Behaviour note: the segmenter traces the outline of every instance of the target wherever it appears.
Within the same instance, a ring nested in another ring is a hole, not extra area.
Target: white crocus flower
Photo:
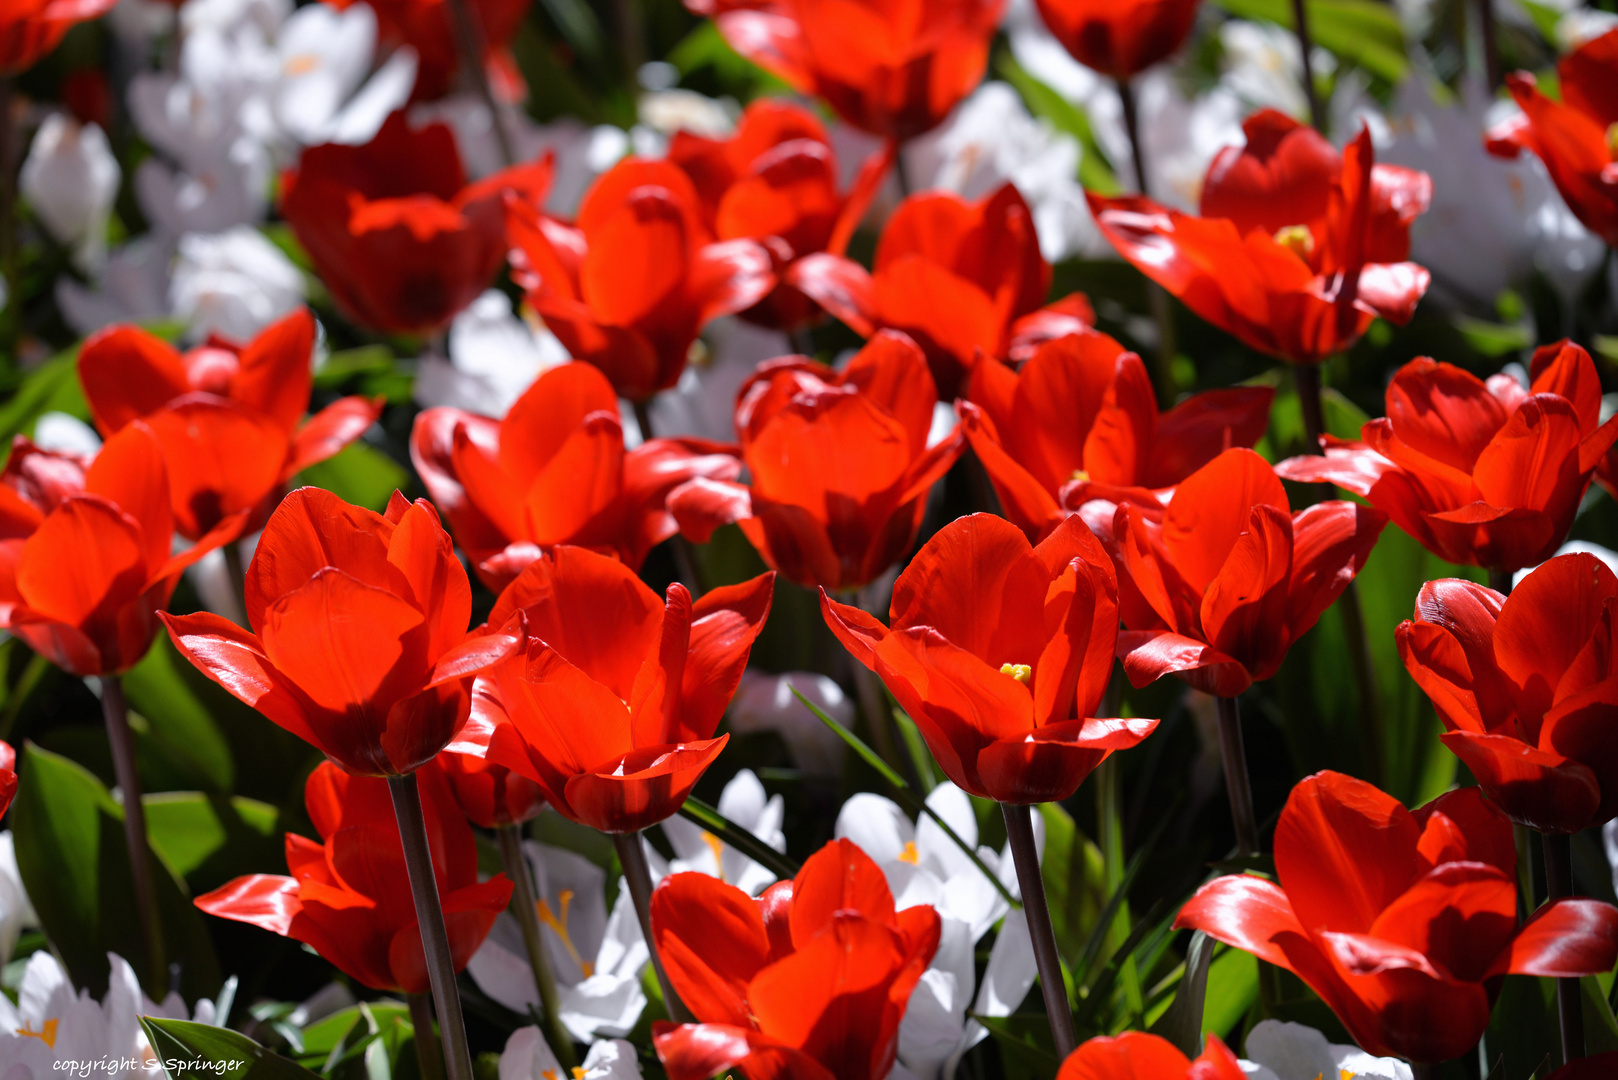
[[[603,164],[600,156],[591,154],[591,145],[596,139],[596,130],[571,117],[562,117],[545,124],[537,124],[522,109],[502,108],[501,114],[514,157],[520,162],[533,161],[549,151],[553,156],[553,180],[544,206],[547,212],[567,219],[574,217],[582,196],[596,176],[622,156],[622,151]],[[413,124],[440,122],[451,126],[464,167],[470,176],[483,178],[505,167],[486,106],[473,94],[457,94],[412,107],[411,114]],[[601,130],[615,132],[628,143],[624,131],[608,125]]]
[[[452,322],[447,339],[448,359],[430,355],[420,359],[413,392],[416,402],[424,407],[447,406],[501,419],[541,373],[570,359],[563,344],[541,324],[532,324],[514,314],[509,298],[499,290],[486,291]]]
[[[107,1068],[115,1063],[146,1060],[144,1042],[137,1018],[145,1004],[137,979],[127,962],[114,954],[107,954],[111,967],[108,990],[99,1003],[86,991],[76,993],[63,968],[51,953],[42,950],[28,958],[15,1006],[6,995],[0,995],[0,1060],[5,1066],[5,1080],[44,1080],[61,1075],[63,1063],[104,1063],[100,1075],[109,1080],[131,1080],[148,1075],[144,1066]]]
[[[1276,24],[1234,19],[1220,25],[1219,36],[1223,52],[1221,82],[1239,96],[1251,109],[1274,108],[1300,119],[1307,119],[1309,105],[1302,83],[1301,51],[1294,33]]]
[[[498,1080],[620,1080],[641,1080],[642,1075],[633,1045],[623,1040],[600,1040],[592,1044],[581,1066],[570,1074],[565,1074],[537,1026],[520,1027],[509,1038],[499,1060]]]
[[[655,880],[680,872],[700,872],[734,886],[755,897],[778,879],[775,874],[690,820],[676,816],[663,821],[661,827],[675,852],[675,858],[665,865],[661,855],[647,845],[648,856]],[[786,845],[783,829],[784,803],[781,795],[769,796],[752,770],[742,769],[722,790],[717,809],[727,820],[749,832],[774,850],[784,852]]]
[[[1412,1070],[1409,1064],[1394,1058],[1377,1058],[1352,1045],[1330,1044],[1321,1032],[1298,1023],[1264,1020],[1253,1027],[1245,1039],[1247,1058],[1240,1063],[1244,1073],[1254,1080],[1317,1080],[1322,1075],[1343,1080],[1412,1080]]]
[[[98,453],[102,445],[102,440],[95,430],[78,418],[66,413],[55,411],[47,411],[36,420],[32,437],[34,444],[41,449],[91,458]]]
[[[798,769],[813,777],[832,778],[839,776],[846,748],[841,738],[829,729],[793,694],[794,689],[846,728],[853,726],[854,706],[834,680],[811,671],[771,674],[749,669],[744,672],[727,713],[730,730],[739,735],[771,730],[780,736]]]
[[[87,335],[114,323],[148,323],[166,318],[169,313],[168,298],[169,274],[173,253],[173,240],[148,233],[111,252],[94,286],[86,287],[66,274],[58,278],[55,288],[56,302],[68,325],[79,334]]]
[[[22,931],[36,927],[39,922],[21,879],[16,860],[13,834],[8,830],[0,833],[0,967],[7,963]]]
[[[84,271],[95,274],[105,262],[107,226],[122,174],[102,129],[94,124],[82,125],[62,113],[52,113],[38,129],[20,173],[20,189],[53,238],[74,248],[75,260]]]
[[[558,986],[560,1021],[575,1038],[587,1042],[596,1036],[622,1037],[634,1027],[646,1003],[639,976],[649,957],[626,886],[619,881],[617,899],[609,917],[605,894],[605,871],[575,852],[529,841],[523,847],[534,878],[541,933]],[[492,999],[522,1015],[538,1005],[539,998],[518,924],[509,913],[503,913],[466,968],[482,991]]]
[[[851,798],[839,813],[834,835],[856,842],[883,870],[899,908],[932,904],[942,918],[939,950],[912,994],[899,1034],[898,1080],[933,1080],[940,1075],[951,1077],[962,1055],[988,1034],[984,1027],[966,1015],[1005,1016],[1016,1010],[1032,986],[1037,972],[1030,935],[1020,910],[1011,909],[997,888],[929,815],[913,824],[897,805],[882,796],[863,792]],[[976,846],[977,825],[969,798],[957,787],[945,781],[928,796],[927,803],[968,844]],[[1008,851],[1000,855],[984,846],[975,848],[980,861],[1017,896],[1015,871]],[[1002,924],[974,1001],[974,945],[999,920]],[[1036,847],[1043,848],[1043,818],[1034,815]]]
[[[1030,205],[1043,256],[1054,263],[1078,254],[1095,255],[1111,249],[1094,225],[1077,177],[1081,151],[1076,139],[1031,116],[1017,92],[1005,82],[985,82],[935,131],[912,141],[904,150],[910,175],[924,186],[952,191],[969,199],[979,199],[1009,180]]]
[[[180,238],[170,289],[170,311],[189,326],[189,336],[199,340],[216,333],[236,341],[249,341],[273,322],[301,306],[305,298],[304,276],[280,249],[255,228],[243,225],[215,234],[189,234]]]
[[[417,57],[411,49],[401,48],[367,81],[377,41],[377,16],[367,4],[357,4],[340,11],[326,4],[314,4],[298,9],[277,31],[274,47],[278,73],[269,92],[270,115],[282,133],[295,145],[313,145],[326,142],[362,144],[372,139],[388,115],[407,104],[417,76]]]

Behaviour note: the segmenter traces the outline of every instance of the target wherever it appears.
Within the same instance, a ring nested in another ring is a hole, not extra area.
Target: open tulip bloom
[[[766,247],[778,278],[775,288],[762,300],[739,315],[760,325],[792,330],[819,319],[821,308],[800,291],[780,278],[796,260],[819,251],[841,256],[892,164],[892,143],[864,162],[847,194],[838,192],[838,162],[826,130],[812,111],[794,104],[761,97],[747,107],[733,135],[723,140],[680,130],[670,141],[669,158],[686,172],[695,187],[709,228],[721,240],[754,239]]]
[[[542,201],[551,184],[552,163],[549,157],[468,184],[451,130],[441,123],[412,128],[403,111],[391,115],[371,142],[361,146],[329,144],[304,150],[297,166],[283,177],[282,212],[341,308],[359,324],[384,333],[435,334],[485,291],[506,257],[504,194],[532,203]]]
[[[617,398],[607,378],[591,364],[573,361],[545,371],[500,421],[444,406],[419,413],[411,438],[411,458],[480,578],[495,592],[507,586],[544,550],[564,543],[607,552],[637,571],[651,548],[675,534],[678,525],[664,506],[668,492],[696,476],[731,482],[742,470],[733,447],[698,439],[651,439],[632,450],[625,449]]]
[[[1098,227],[1124,257],[1202,318],[1261,352],[1298,364],[1317,364],[1353,345],[1376,317],[1407,323],[1431,278],[1425,269],[1407,260],[1409,222],[1427,206],[1431,184],[1425,174],[1374,165],[1370,133],[1363,129],[1332,170],[1334,152],[1318,135],[1275,113],[1261,113],[1247,121],[1248,144],[1236,161],[1216,157],[1205,184],[1201,217],[1169,209],[1141,196],[1088,196]]]
[[[963,450],[962,438],[954,431],[935,444],[927,444],[937,395],[921,351],[903,333],[883,332],[874,337],[840,372],[803,358],[789,357],[763,364],[738,392],[736,423],[750,484],[698,478],[672,491],[667,503],[685,535],[699,543],[708,541],[719,526],[735,522],[770,566],[795,582],[845,593],[882,575],[913,544],[926,508],[926,496]]]
[[[193,541],[240,511],[250,511],[240,527],[250,533],[268,517],[285,486],[297,472],[330,457],[361,436],[380,414],[383,400],[352,396],[333,403],[305,422],[312,380],[311,359],[315,341],[315,321],[305,308],[272,325],[250,343],[241,345],[216,338],[183,354],[163,340],[133,326],[116,326],[91,337],[79,352],[78,373],[97,428],[107,436],[134,420],[144,420],[162,445],[168,469],[175,527]]]
[[[1129,79],[1177,51],[1190,32],[1201,0],[1037,0],[1038,13],[1051,33],[1074,58],[1087,67],[1122,81]]]
[[[598,179],[585,196],[572,226],[539,212],[533,200],[507,199],[507,226],[514,277],[531,304],[572,356],[601,368],[619,394],[638,403],[677,383],[699,330],[715,317],[747,310],[770,294],[776,283],[769,252],[752,239],[715,240],[690,177],[673,162],[632,158],[622,161]]]
[[[952,522],[926,543],[895,582],[889,624],[822,594],[822,610],[828,625],[856,660],[876,672],[916,724],[944,774],[970,794],[1004,803],[1025,804],[1066,799],[1112,751],[1138,745],[1158,724],[1152,719],[1093,719],[1111,676],[1118,613],[1118,584],[1105,551],[1079,518],[1068,518],[1035,548],[1014,525],[992,515],[978,514]]]
[[[1088,304],[1078,295],[1045,307],[1053,272],[1042,256],[1032,214],[1022,195],[1008,182],[974,203],[946,191],[923,192],[906,198],[883,228],[871,270],[831,252],[803,258],[788,270],[786,279],[862,336],[871,337],[880,327],[903,331],[918,343],[926,353],[941,398],[952,399],[980,353],[1001,360],[1012,356],[1021,338],[1051,336],[1051,321],[1075,328],[1094,322]]]
[[[1151,379],[1139,357],[1102,333],[1092,331],[1064,336],[1039,345],[1018,371],[986,357],[973,367],[966,383],[966,401],[956,403],[965,436],[988,473],[1005,514],[1035,542],[1089,501],[1135,502],[1151,509],[1162,509],[1177,484],[1231,446],[1251,447],[1267,430],[1273,390],[1267,387],[1238,387],[1200,392],[1160,415]]]
[[[1193,1062],[1166,1038],[1143,1032],[1128,1031],[1116,1036],[1103,1036],[1088,1040],[1063,1061],[1055,1080],[1243,1080],[1247,1075],[1236,1057],[1215,1034],[1209,1033],[1204,1051]]]
[[[1488,1023],[1505,974],[1575,977],[1606,972],[1618,957],[1618,909],[1589,899],[1561,899],[1545,904],[1519,927],[1516,879],[1517,855],[1510,826],[1473,787],[1452,792],[1412,812],[1366,782],[1324,771],[1295,786],[1277,824],[1274,852],[1277,882],[1249,875],[1225,875],[1205,885],[1181,911],[1175,926],[1196,929],[1296,974],[1330,1006],[1358,1044],[1368,1052],[1427,1063],[1449,1060],[1473,1049]]]
[[[1138,688],[1173,673],[1202,691],[1230,699],[1275,674],[1291,645],[1314,625],[1364,564],[1388,519],[1381,512],[1346,501],[1326,501],[1293,514],[1277,472],[1253,451],[1239,448],[1225,451],[1181,482],[1161,516],[1130,503],[1119,504],[1113,517],[1109,546],[1117,568],[1123,630],[1118,636],[1118,654],[1131,683]]]
[[[894,1066],[899,1030],[911,994],[938,948],[941,922],[932,907],[924,905],[898,910],[881,870],[852,841],[834,840],[805,862],[794,880],[775,884],[758,899],[701,873],[681,873],[666,880],[652,896],[652,928],[669,977],[699,1022],[676,1026],[664,1022],[654,1026],[654,1044],[671,1080],[703,1080],[730,1069],[742,1069],[750,1080],[884,1080]]]
[[[730,0],[686,0],[686,7],[701,14],[712,14],[721,33],[735,50],[791,85],[797,92],[822,99],[847,122],[863,130],[900,142],[934,128],[981,81],[1004,0],[906,0],[892,5],[865,0],[767,0],[761,3]]]
[[[387,784],[378,778],[352,775],[325,761],[310,775],[305,788],[305,805],[322,843],[288,832],[285,855],[291,876],[257,874],[240,877],[195,900],[196,906],[209,914],[252,924],[305,943],[356,981],[377,990],[409,994],[426,994],[429,979],[401,841]],[[474,837],[443,777],[431,767],[418,774],[428,837],[455,969],[465,967],[509,902],[513,884],[501,874],[479,882]]]
[[[570,819],[608,833],[633,833],[673,815],[729,737],[712,737],[770,609],[773,574],[709,592],[695,602],[678,582],[660,599],[618,560],[563,545],[532,563],[501,595],[489,617],[504,622],[527,616],[528,643],[507,661],[490,670],[479,684],[476,719],[452,748],[481,754],[536,782],[553,808]]]
[[[1536,351],[1531,369],[1532,383],[1526,390],[1509,375],[1492,376],[1487,382],[1458,367],[1425,358],[1415,359],[1397,371],[1386,391],[1386,416],[1365,423],[1359,442],[1322,437],[1323,457],[1297,457],[1277,465],[1277,473],[1291,480],[1331,482],[1364,497],[1429,550],[1450,562],[1477,565],[1496,571],[1513,571],[1548,559],[1565,538],[1591,479],[1618,437],[1618,416],[1601,423],[1601,383],[1588,352],[1564,341]]]
[[[1506,76],[1507,88],[1523,112],[1488,130],[1484,145],[1497,156],[1513,158],[1526,150],[1540,159],[1575,217],[1610,246],[1618,246],[1618,145],[1613,126],[1618,123],[1618,100],[1611,91],[1618,77],[1618,29],[1612,29],[1569,52],[1556,66],[1560,101],[1545,96],[1531,73],[1519,72]]]
[[[1415,619],[1400,624],[1396,638],[1407,669],[1433,702],[1446,729],[1442,742],[1465,762],[1493,804],[1513,822],[1545,833],[1571,834],[1618,816],[1618,764],[1613,737],[1618,721],[1618,639],[1613,622],[1618,605],[1618,578],[1601,560],[1585,553],[1554,557],[1524,578],[1509,597],[1469,581],[1449,579],[1425,583],[1416,601]]]

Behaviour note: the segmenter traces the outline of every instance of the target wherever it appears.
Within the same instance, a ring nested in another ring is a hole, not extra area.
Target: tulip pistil
[[[1274,239],[1277,244],[1306,260],[1313,254],[1316,245],[1313,233],[1307,225],[1296,224],[1283,227],[1274,234]]]
[[[1000,667],[1000,673],[1009,676],[1025,686],[1031,683],[1032,671],[1031,665],[1006,663]]]

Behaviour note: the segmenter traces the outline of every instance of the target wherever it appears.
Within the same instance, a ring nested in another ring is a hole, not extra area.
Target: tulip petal
[[[1038,540],[1054,522],[1066,516],[1049,490],[1002,446],[996,428],[984,410],[968,401],[959,401],[956,406],[960,421],[960,427],[978,459],[988,473],[1005,516],[1020,527],[1030,540]],[[978,365],[1004,368],[997,360]]]
[[[784,277],[785,282],[802,291],[823,308],[863,337],[870,337],[877,329],[878,310],[875,293],[875,283],[870,273],[857,263],[837,255],[817,252],[798,260],[789,267]]]
[[[678,486],[669,495],[666,506],[678,523],[682,534],[695,543],[706,544],[718,528],[753,516],[751,492],[744,484],[698,477]]]
[[[172,345],[134,326],[115,326],[89,337],[81,348],[77,362],[79,377],[96,426],[105,435],[117,432],[133,421],[150,414],[190,389],[181,355]]]
[[[198,394],[175,402],[144,420],[162,445],[175,513],[175,528],[193,540],[217,526],[225,517],[243,510],[254,510],[279,490],[289,452],[287,433],[269,418],[225,400]]]
[[[54,509],[21,547],[14,584],[21,598],[36,615],[90,631],[90,623],[104,624],[118,618],[119,609],[134,602],[147,586],[146,539],[134,519],[111,503],[97,496],[73,496]]]
[[[691,304],[697,307],[696,322],[699,327],[718,317],[744,311],[765,298],[776,285],[770,254],[764,247],[751,239],[734,239],[704,246],[696,252],[686,282]]]
[[[1330,483],[1362,496],[1368,496],[1379,479],[1386,473],[1397,468],[1392,462],[1360,442],[1345,442],[1324,434],[1322,438],[1324,456],[1300,456],[1284,460],[1275,466],[1276,473],[1284,479],[1309,483]]]
[[[360,581],[379,589],[409,595],[410,590],[397,569],[388,563],[388,541],[394,527],[379,514],[348,503],[327,490],[306,486],[288,494],[267,523],[245,577],[245,607],[251,626],[262,629],[271,604],[307,583],[322,568],[336,567]]]
[[[575,820],[604,832],[635,832],[668,818],[677,811],[708,766],[716,759],[730,737],[726,734],[714,739],[661,747],[638,747],[616,760],[599,763],[594,770],[568,779],[565,790],[566,807],[557,806]]]
[[[1222,942],[1250,953],[1262,960],[1290,970],[1293,966],[1285,951],[1275,942],[1287,934],[1307,939],[1286,893],[1273,883],[1251,875],[1240,874],[1219,877],[1201,887],[1181,909],[1174,923],[1175,929],[1197,929]]]
[[[732,1069],[742,1069],[750,1080],[836,1080],[835,1076],[811,1057],[795,1049],[784,1046],[755,1029],[711,1023],[672,1025],[661,1021],[654,1029],[653,1041],[670,1080],[706,1080]],[[732,14],[764,14],[760,12],[736,12]]]
[[[722,1023],[745,1027],[751,1024],[746,998],[748,982],[770,961],[770,943],[757,903],[740,890],[707,875],[693,872],[672,875],[652,893],[651,918],[659,954],[677,994],[694,1015],[709,1023]]]
[[[1208,583],[1202,597],[1201,622],[1210,644],[1224,654],[1240,659],[1253,677],[1261,679],[1275,672],[1290,642],[1287,581],[1294,571],[1293,523],[1286,511],[1262,504],[1251,507],[1247,527],[1236,539],[1216,577]]]
[[[149,426],[135,421],[109,438],[84,473],[84,491],[111,501],[139,526],[148,570],[154,572],[169,559],[172,540],[173,520],[171,509],[172,494],[163,446]]]
[[[1496,806],[1511,820],[1537,830],[1559,833],[1577,832],[1589,824],[1602,800],[1599,781],[1590,767],[1556,753],[1536,748],[1511,735],[1481,733],[1460,730],[1443,733],[1440,740],[1467,765]]]
[[[358,439],[379,419],[386,401],[384,397],[367,398],[356,395],[342,398],[327,406],[308,420],[293,438],[290,456],[283,471],[283,478],[289,478],[304,469],[328,459]]]
[[[1618,910],[1609,904],[1585,898],[1566,898],[1553,901],[1539,909],[1489,967],[1488,975],[1519,974],[1547,977],[1580,977],[1605,973],[1611,969],[1618,958]]]
[[[1175,485],[1230,447],[1252,447],[1267,430],[1274,393],[1270,387],[1241,387],[1198,392],[1156,418],[1154,435],[1147,455],[1131,482],[1153,488]]]
[[[694,605],[689,642],[679,694],[681,706],[677,742],[710,737],[739,685],[751,648],[764,627],[772,604],[775,575],[769,572],[734,586],[726,586],[706,592]]]
[[[1451,862],[1435,867],[1383,910],[1369,930],[1369,937],[1409,948],[1425,957],[1446,976],[1468,982],[1482,982],[1491,958],[1516,932],[1516,883],[1513,875],[1496,866],[1474,862]]]
[[[299,914],[302,906],[298,897],[299,883],[295,878],[275,875],[257,874],[237,878],[216,889],[196,898],[193,904],[203,911],[213,915],[255,925],[282,936],[288,936],[293,919]]]
[[[513,477],[526,479],[538,475],[591,415],[602,412],[617,415],[617,399],[607,378],[592,364],[574,361],[551,368],[542,373],[514,404],[499,428],[499,461],[502,468]]]
[[[875,922],[893,925],[896,913],[894,899],[883,872],[864,851],[849,839],[835,839],[805,861],[794,881],[789,925],[794,949],[803,949],[817,936],[831,926],[840,911],[855,911]]]
[[[1284,489],[1271,466],[1251,450],[1233,447],[1190,476],[1178,486],[1163,523],[1162,542],[1170,560],[1191,589],[1201,594],[1216,578],[1240,535],[1249,528],[1249,509],[1257,505],[1268,505],[1290,515],[1290,506]]]
[[[260,712],[276,724],[324,751],[325,743],[311,726],[298,692],[270,661],[257,637],[222,617],[206,611],[180,616],[160,613],[173,645],[198,669],[238,699]]]
[[[1413,877],[1420,830],[1411,814],[1395,799],[1363,781],[1334,772],[1320,772],[1295,786],[1276,826],[1275,855],[1277,872],[1299,921],[1312,929],[1357,934],[1369,931],[1379,915],[1401,895]]]
[[[1578,417],[1569,401],[1556,395],[1534,394],[1525,400],[1479,455],[1472,473],[1482,500],[1494,506],[1540,510],[1556,522],[1569,521],[1583,492],[1579,455],[1581,436]]]
[[[1424,525],[1432,537],[1434,546],[1449,559],[1511,571],[1540,562],[1553,551],[1558,541],[1557,521],[1537,509],[1516,508],[1504,509],[1479,501],[1454,510],[1423,514]]]
[[[1168,631],[1119,631],[1116,652],[1133,687],[1141,688],[1165,675],[1174,674],[1203,692],[1223,697],[1236,697],[1251,685],[1253,679],[1241,662],[1200,641]]]
[[[238,370],[230,384],[230,397],[250,410],[266,417],[288,435],[294,431],[308,407],[312,380],[311,363],[316,337],[316,321],[308,308],[302,307],[272,324],[241,350]]]
[[[1159,721],[1139,718],[1121,719],[1076,719],[1046,725],[1025,736],[1001,739],[989,744],[978,755],[976,765],[983,787],[1001,801],[1024,803],[1059,801],[1071,796],[1082,781],[1115,750],[1135,747],[1155,729]]]
[[[1337,599],[1361,569],[1376,544],[1389,518],[1383,512],[1338,499],[1309,506],[1292,520],[1294,542],[1288,602],[1287,627],[1294,641],[1312,627],[1322,613]]]
[[[1601,560],[1587,553],[1554,557],[1527,575],[1500,609],[1493,633],[1494,653],[1528,733],[1537,734],[1540,719],[1551,708],[1565,673],[1610,617],[1608,611],[1618,594],[1618,576]]]

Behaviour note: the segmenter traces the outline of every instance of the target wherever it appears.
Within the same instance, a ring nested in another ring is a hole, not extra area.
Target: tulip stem
[[[1307,454],[1314,455],[1321,453],[1321,438],[1325,431],[1323,408],[1321,374],[1319,364],[1291,364],[1296,394],[1298,399],[1304,427]],[[1320,485],[1329,492],[1332,486],[1328,485]]]
[[[509,167],[517,162],[510,139],[490,85],[483,57],[485,43],[481,26],[469,0],[450,0],[449,5],[463,66],[478,95],[489,112],[491,128],[499,149],[503,167]]]
[[[1217,697],[1218,720],[1221,756],[1233,821],[1238,853],[1242,858],[1259,854],[1258,832],[1241,728],[1238,702],[1235,697]]]
[[[1300,49],[1303,88],[1307,99],[1311,121],[1316,130],[1324,133],[1326,125],[1325,117],[1314,79],[1312,55],[1312,39],[1309,31],[1308,14],[1305,0],[1293,0],[1294,30]]]
[[[245,594],[245,569],[243,564],[239,541],[233,541],[223,545],[222,552],[231,591],[237,604],[242,626],[247,629],[252,629],[246,613]]]
[[[1032,824],[1031,807],[1025,804],[1002,803],[1001,807],[1023,900],[1023,909],[1033,946],[1039,978],[1058,1059],[1066,1059],[1078,1045],[1046,897]]]
[[[128,721],[128,707],[119,676],[108,675],[101,678],[103,712],[112,753],[115,777],[122,795],[124,826],[137,912],[145,945],[148,990],[153,998],[161,998],[168,991],[168,965],[144,817],[144,809],[132,733]]]
[[[1556,982],[1561,1041],[1564,1065],[1583,1058],[1585,1054],[1585,1043],[1580,982],[1579,978],[1559,978]],[[1541,834],[1548,899],[1550,903],[1574,895],[1571,855],[1571,836],[1564,834]]]
[[[1501,82],[1500,62],[1497,41],[1496,21],[1494,17],[1492,0],[1477,0],[1477,9],[1480,25],[1483,68],[1489,90],[1492,92],[1500,86]]]
[[[522,837],[519,825],[499,825],[495,830],[506,874],[514,883],[512,903],[539,994],[547,1040],[565,1072],[576,1064],[572,1037],[559,1019],[559,999],[555,979],[542,939],[531,875],[522,851]]]
[[[1165,408],[1173,403],[1177,392],[1172,367],[1176,346],[1172,312],[1167,291],[1149,279],[1146,283],[1146,296],[1158,333],[1153,374],[1161,406]],[[1150,198],[1147,165],[1140,136],[1137,103],[1132,84],[1126,79],[1118,79],[1117,84],[1131,153],[1136,189],[1141,196]]]
[[[428,994],[410,993],[405,995],[411,1019],[419,1074],[422,1080],[443,1080],[442,1053],[434,1023],[431,1000]]]
[[[12,76],[0,76],[0,273],[3,277],[5,295],[0,307],[0,325],[4,325],[3,351],[12,364],[16,363],[16,342],[20,336],[21,318],[18,272],[16,204],[17,188],[17,133],[15,119],[15,85]]]
[[[674,990],[663,965],[651,925],[650,906],[653,887],[640,832],[614,833],[612,837],[664,1000],[665,1008],[671,1020],[677,1024],[693,1022],[694,1018]]]
[[[448,940],[425,824],[416,775],[411,773],[403,776],[389,776],[388,781],[405,858],[432,995],[439,1024],[447,1080],[474,1080],[459,996],[455,980],[455,966]]]

